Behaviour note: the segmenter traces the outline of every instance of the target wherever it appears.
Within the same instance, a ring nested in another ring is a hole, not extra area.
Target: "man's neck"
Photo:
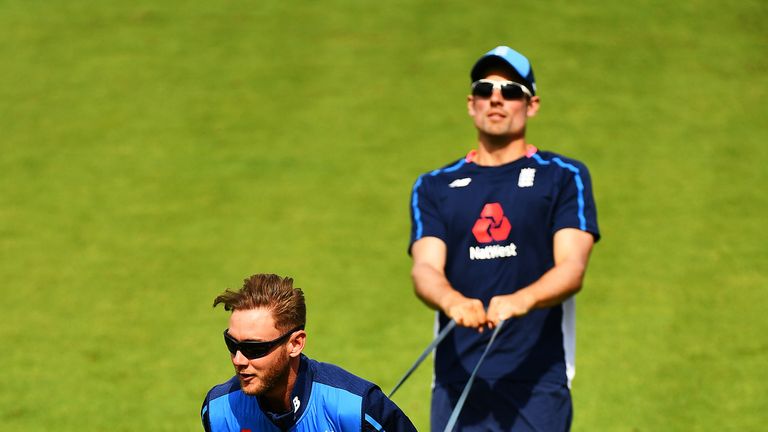
[[[300,362],[300,357],[291,359],[284,385],[280,385],[267,394],[263,395],[260,399],[260,404],[267,410],[274,413],[284,413],[289,411],[293,408],[290,403],[290,398],[297,379]]]
[[[516,139],[511,139],[508,137],[498,137],[480,136],[478,140],[478,147],[476,156],[474,160],[477,165],[486,166],[499,166],[519,159],[526,155],[528,146],[524,136]]]

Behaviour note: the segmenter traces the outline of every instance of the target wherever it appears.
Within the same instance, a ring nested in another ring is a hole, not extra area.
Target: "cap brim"
[[[482,79],[486,76],[488,71],[495,68],[506,69],[515,74],[522,84],[524,84],[535,96],[535,89],[533,83],[526,79],[526,75],[530,73],[530,71],[521,71],[513,64],[509,62],[506,58],[492,54],[488,54],[478,60],[472,69],[470,74],[472,82]]]

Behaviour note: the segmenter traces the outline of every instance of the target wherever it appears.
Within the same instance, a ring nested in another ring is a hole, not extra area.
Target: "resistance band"
[[[501,320],[492,335],[485,349],[471,374],[457,403],[452,412],[448,422],[443,432],[451,432],[456,422],[465,402],[478,370],[483,361],[490,349],[497,335],[501,329],[505,321]]]
[[[426,348],[416,361],[404,375],[387,396],[391,398],[392,396],[420,364],[435,348],[447,335],[455,326],[456,322],[452,319]]]

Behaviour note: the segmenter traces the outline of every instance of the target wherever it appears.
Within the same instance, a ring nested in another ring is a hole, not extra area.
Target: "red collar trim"
[[[528,144],[526,148],[526,157],[530,158],[531,157],[536,153],[538,152],[538,150],[534,145]]]
[[[476,149],[472,149],[474,150],[469,151],[465,158],[465,162],[468,163],[473,162],[477,154],[477,150]]]

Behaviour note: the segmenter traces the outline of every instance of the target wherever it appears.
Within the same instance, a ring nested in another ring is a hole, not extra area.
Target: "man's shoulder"
[[[563,168],[573,170],[573,169],[580,170],[586,170],[587,168],[585,163],[577,159],[566,156],[562,154],[550,151],[538,150],[530,157],[540,165],[551,165],[555,167]]]
[[[234,376],[227,381],[223,383],[216,385],[209,390],[205,401],[209,401],[228,395],[241,389],[237,376]]]
[[[412,431],[416,430],[409,419],[391,400],[386,397],[378,386],[336,365],[308,359],[309,368],[313,376],[313,399],[322,400],[324,404],[329,404],[339,410],[339,418],[348,426],[340,428],[344,430],[371,430]]]
[[[438,168],[425,172],[418,178],[446,176],[449,176],[455,173],[464,169],[468,166],[468,159],[466,156],[454,160]]]
[[[455,181],[468,175],[467,171],[471,165],[466,157],[462,157],[440,167],[423,173],[417,178],[414,184],[414,192],[422,191],[443,185],[447,185],[451,184]],[[458,186],[464,186],[459,180]]]
[[[312,371],[313,382],[337,389],[344,390],[359,396],[364,396],[376,385],[334,364],[317,361],[312,359],[308,359],[309,366]]]

